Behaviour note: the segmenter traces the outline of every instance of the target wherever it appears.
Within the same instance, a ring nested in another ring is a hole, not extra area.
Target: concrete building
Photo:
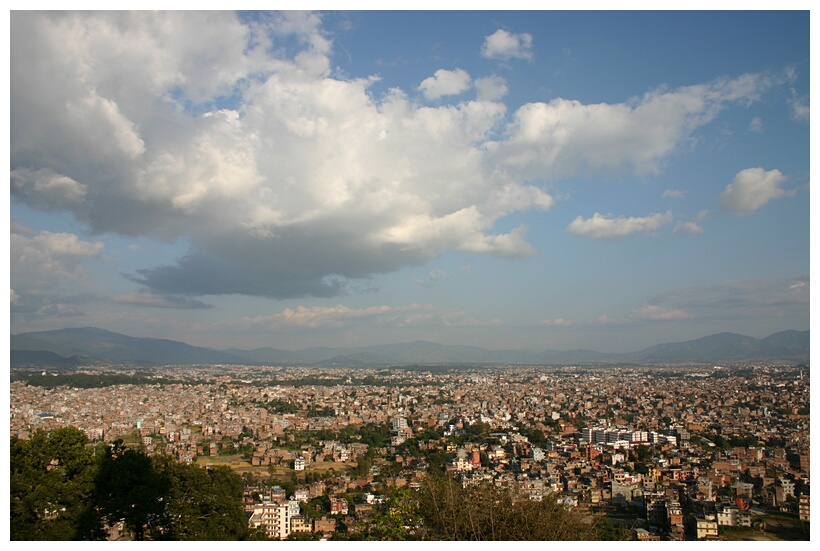
[[[264,528],[268,538],[273,539],[285,540],[291,532],[291,517],[292,509],[288,502],[265,502],[254,507],[252,515],[249,520],[249,525],[253,528]]]

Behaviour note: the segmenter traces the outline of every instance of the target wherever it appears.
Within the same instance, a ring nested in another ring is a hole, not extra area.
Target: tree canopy
[[[28,441],[12,436],[10,459],[11,521],[10,536],[12,540],[98,540],[107,538],[105,528],[121,522],[136,540],[241,540],[259,537],[257,533],[249,529],[242,505],[243,481],[227,467],[204,469],[195,465],[180,463],[168,456],[149,457],[139,450],[127,448],[119,441],[111,445],[90,446],[84,432],[70,427],[46,432],[37,430]]]

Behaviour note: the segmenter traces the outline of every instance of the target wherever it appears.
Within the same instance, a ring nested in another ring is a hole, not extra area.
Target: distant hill
[[[88,358],[77,356],[64,357],[49,351],[12,350],[11,355],[10,362],[13,367],[47,367],[61,369],[73,369],[81,365],[87,365]]]
[[[125,362],[167,364],[228,364],[247,363],[247,360],[224,352],[191,346],[181,342],[164,339],[146,338],[136,338],[92,327],[86,327],[27,333],[12,339],[11,350],[38,350],[34,347],[40,342],[47,343],[50,351],[60,350],[60,355],[78,355],[111,360],[117,362]]]
[[[425,341],[353,348],[318,347],[295,351],[268,348],[218,350],[192,346],[181,342],[164,339],[132,337],[96,328],[86,327],[26,333],[11,336],[11,367],[47,365],[61,366],[104,361],[119,363],[182,364],[239,364],[313,366],[351,366],[427,364],[552,364],[629,362],[654,363],[716,362],[754,360],[808,361],[810,356],[809,331],[784,331],[759,339],[733,333],[722,333],[688,341],[661,344],[631,353],[603,353],[591,350],[556,351],[506,350],[490,350],[477,347],[446,345]]]
[[[645,349],[635,354],[635,359],[645,362],[668,362],[691,361],[707,362],[712,361],[732,361],[769,359],[792,360],[802,361],[809,359],[810,343],[809,331],[790,331],[778,332],[763,339],[758,339],[733,333],[722,333],[684,342],[662,344]]]

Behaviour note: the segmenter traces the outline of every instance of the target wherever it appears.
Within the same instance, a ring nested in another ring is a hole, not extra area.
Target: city
[[[9,10],[9,324],[10,539],[14,541],[657,541],[800,542],[810,540],[811,6],[785,9],[624,8],[563,10],[391,4],[389,9],[299,10],[135,9]]]
[[[750,539],[809,539],[809,367],[767,363],[719,366],[448,366],[336,369],[241,366],[175,366],[130,372],[141,377],[139,384],[114,384],[92,388],[71,387],[70,374],[17,372],[11,385],[11,435],[27,439],[35,430],[74,426],[85,432],[90,442],[122,440],[150,455],[159,454],[205,467],[227,464],[245,480],[244,506],[251,526],[263,527],[270,539],[288,539],[302,533],[325,539],[353,538],[391,489],[419,490],[430,472],[446,472],[466,487],[487,481],[496,487],[513,488],[535,502],[550,497],[588,517],[603,517],[627,529],[630,540]],[[94,367],[85,373],[104,385],[109,373]]]

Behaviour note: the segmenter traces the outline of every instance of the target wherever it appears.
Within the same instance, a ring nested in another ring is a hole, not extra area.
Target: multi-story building
[[[749,511],[743,510],[734,505],[725,505],[717,509],[717,521],[719,526],[740,527],[751,527],[751,515]]]
[[[330,498],[330,511],[331,515],[348,515],[348,501],[344,498]]]
[[[292,534],[307,533],[313,533],[313,524],[311,520],[299,515],[291,517],[291,524],[290,529]]]
[[[801,521],[810,522],[810,495],[805,493],[800,496],[799,501],[799,517]]]
[[[397,432],[402,431],[408,427],[407,419],[401,416],[395,416],[392,421],[392,430]]]
[[[285,540],[291,532],[291,524],[290,524],[292,509],[288,502],[265,502],[254,507],[252,515],[249,520],[249,525],[253,528],[264,528],[268,538],[273,539]]]
[[[698,540],[717,539],[718,535],[718,522],[713,516],[709,515],[708,517],[702,518],[698,518],[696,521],[696,531]]]

